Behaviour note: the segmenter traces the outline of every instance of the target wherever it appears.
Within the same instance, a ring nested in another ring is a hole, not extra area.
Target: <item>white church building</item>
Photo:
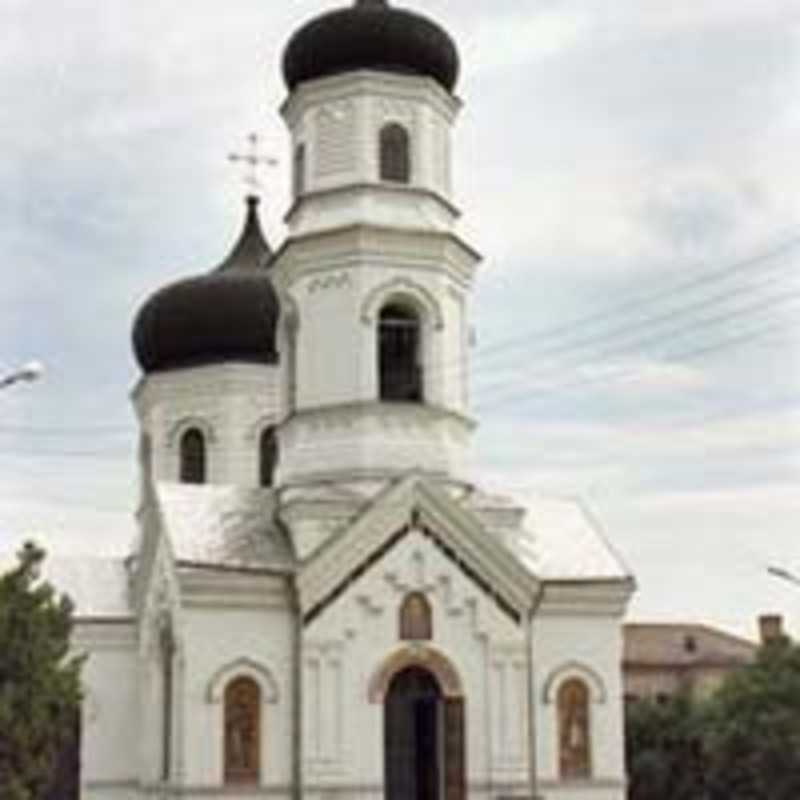
[[[261,231],[256,198],[248,198],[242,234],[221,266],[158,290],[141,308],[134,325],[134,350],[143,374],[132,395],[140,428],[141,495],[138,539],[126,560],[52,563],[52,575],[77,603],[76,648],[88,653],[80,751],[82,800],[491,800],[540,796],[548,800],[623,800],[626,794],[621,677],[621,623],[635,583],[584,510],[573,502],[543,499],[528,511],[475,485],[468,457],[475,424],[469,409],[470,300],[480,255],[459,236],[451,179],[451,136],[462,103],[455,94],[459,57],[451,37],[433,21],[380,0],[360,0],[308,22],[291,38],[283,57],[288,96],[281,110],[292,141],[293,191],[285,241],[273,251]]]

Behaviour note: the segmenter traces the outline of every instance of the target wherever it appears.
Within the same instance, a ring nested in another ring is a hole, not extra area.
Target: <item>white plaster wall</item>
[[[324,270],[287,276],[287,284],[300,321],[297,337],[297,412],[281,432],[280,482],[296,481],[331,473],[381,471],[397,472],[414,468],[464,479],[470,474],[471,423],[465,418],[468,410],[468,288],[459,284],[443,263],[419,263],[410,242],[407,252],[378,257],[371,251],[352,252],[331,262]],[[352,414],[344,407],[378,403],[377,322],[381,307],[389,301],[405,302],[417,310],[422,324],[421,360],[424,378],[424,408],[446,412],[435,414],[415,413],[413,404],[380,404],[380,413],[366,408]],[[317,412],[326,408],[332,411],[325,417]]]
[[[458,285],[447,273],[444,264],[418,264],[410,241],[408,251],[379,259],[370,252],[348,252],[346,261],[331,263],[324,272],[300,275],[290,281],[289,290],[298,309],[300,328],[298,333],[297,396],[299,410],[374,400],[378,398],[377,365],[377,318],[384,304],[393,300],[404,302],[414,308],[421,318],[423,330],[422,357],[425,374],[425,403],[459,413],[466,413],[465,388],[468,357],[467,314],[467,289]]]
[[[385,124],[400,123],[409,131],[411,146],[411,188],[433,196],[428,211],[442,228],[451,229],[457,215],[451,206],[451,130],[461,104],[431,79],[365,71],[325,78],[301,85],[284,106],[283,114],[291,135],[292,153],[301,143],[306,147],[305,200],[290,213],[288,220],[292,236],[352,223],[387,221],[391,225],[420,224],[426,216],[387,217],[387,207],[379,202],[361,206],[353,193],[344,203],[337,199],[331,202],[329,193],[348,187],[379,184],[379,133]],[[404,201],[408,212],[422,199],[416,191],[412,202]]]
[[[625,795],[617,788],[625,781],[622,680],[621,673],[622,644],[621,619],[611,615],[548,613],[546,609],[535,619],[534,654],[538,729],[546,734],[539,736],[538,748],[540,777],[546,782],[558,782],[557,708],[555,702],[546,702],[543,695],[546,683],[555,675],[559,676],[553,685],[554,693],[565,678],[586,676],[575,665],[583,665],[602,682],[605,698],[594,697],[590,708],[593,782],[613,785],[609,788],[585,786],[586,794],[580,784],[562,788],[559,798],[599,797],[620,800]]]
[[[269,607],[238,608],[226,607],[204,609],[190,607],[183,610],[183,699],[184,707],[181,780],[185,787],[198,789],[223,788],[223,705],[209,700],[209,683],[219,671],[243,657],[268,667],[277,685],[278,697],[275,703],[266,702],[262,707],[262,742],[261,765],[262,786],[270,791],[288,787],[291,783],[292,747],[292,700],[291,619],[287,608]],[[235,796],[226,788],[225,797]]]
[[[89,653],[83,672],[84,700],[82,710],[82,793],[84,798],[124,798],[129,796],[129,788],[138,778],[138,762],[135,756],[136,743],[140,735],[138,708],[138,676],[135,628],[133,624],[103,623],[79,623],[75,630],[76,650]]]
[[[473,786],[488,785],[492,776],[492,750],[489,704],[491,654],[496,647],[525,658],[524,632],[423,535],[413,532],[363,575],[343,595],[304,631],[304,768],[307,798],[324,797],[329,789],[352,787],[342,797],[382,797],[384,761],[383,740],[383,705],[369,704],[367,694],[370,681],[385,659],[400,647],[398,622],[399,606],[409,590],[423,590],[432,606],[434,630],[432,645],[451,661],[463,682],[466,699],[468,780]]]
[[[264,428],[278,423],[285,415],[285,393],[283,387],[283,366],[270,366],[230,363],[218,365],[162,372],[144,377],[134,396],[134,400],[142,432],[151,436],[152,476],[159,481],[177,481],[179,476],[179,444],[181,435],[191,427],[197,427],[206,432],[208,482],[212,484],[230,484],[257,487],[259,479],[259,435]]]

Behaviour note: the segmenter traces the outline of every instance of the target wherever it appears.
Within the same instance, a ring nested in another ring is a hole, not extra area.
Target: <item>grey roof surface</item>
[[[103,558],[87,556],[68,557],[48,554],[43,565],[42,578],[52,584],[58,593],[68,595],[75,605],[76,617],[100,619],[132,617],[128,596],[128,579],[124,558]],[[14,554],[0,554],[0,573],[13,568],[18,563]]]
[[[516,553],[526,567],[537,577],[547,580],[623,580],[632,576],[632,572],[611,546],[595,521],[577,500],[540,496],[528,505],[529,512],[524,531],[517,542]]]
[[[162,521],[177,561],[191,564],[245,569],[286,568],[293,564],[293,553],[286,536],[274,522],[275,496],[270,489],[251,489],[239,487],[161,483],[155,488]]]

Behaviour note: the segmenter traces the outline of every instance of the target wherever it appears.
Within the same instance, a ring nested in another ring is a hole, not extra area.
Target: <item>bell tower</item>
[[[279,481],[292,483],[331,478],[383,476],[413,469],[456,480],[466,477],[468,452],[473,424],[468,417],[468,302],[479,255],[454,232],[459,213],[452,198],[451,137],[461,104],[454,92],[458,74],[458,55],[451,37],[435,23],[410,11],[395,9],[382,0],[360,0],[351,7],[327,13],[304,26],[291,39],[284,54],[284,75],[290,95],[281,109],[291,137],[294,198],[286,217],[290,236],[275,261],[275,271],[294,314],[294,409],[282,430]]]

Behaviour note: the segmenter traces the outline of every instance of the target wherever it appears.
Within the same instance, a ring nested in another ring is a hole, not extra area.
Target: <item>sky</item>
[[[533,505],[542,493],[582,498],[639,580],[631,620],[705,622],[753,637],[758,613],[783,613],[800,636],[800,588],[766,575],[769,563],[800,572],[800,280],[800,4],[791,0],[408,0],[453,32],[464,62],[458,92],[465,104],[455,139],[456,197],[464,213],[462,234],[486,256],[474,292],[473,409],[481,424],[475,443],[475,480]],[[281,219],[288,206],[288,139],[277,110],[286,95],[279,71],[282,46],[304,20],[334,5],[326,0],[269,3],[253,0],[167,4],[150,0],[77,0],[49,8],[46,26],[35,3],[0,0],[0,106],[6,111],[0,131],[0,373],[35,357],[48,367],[44,380],[0,392],[0,550],[33,536],[58,553],[124,553],[134,533],[136,427],[127,395],[138,377],[130,346],[130,321],[147,295],[174,278],[209,270],[225,255],[241,224],[241,179],[226,159],[255,130],[282,164],[264,177],[265,225],[274,244],[285,236]]]

